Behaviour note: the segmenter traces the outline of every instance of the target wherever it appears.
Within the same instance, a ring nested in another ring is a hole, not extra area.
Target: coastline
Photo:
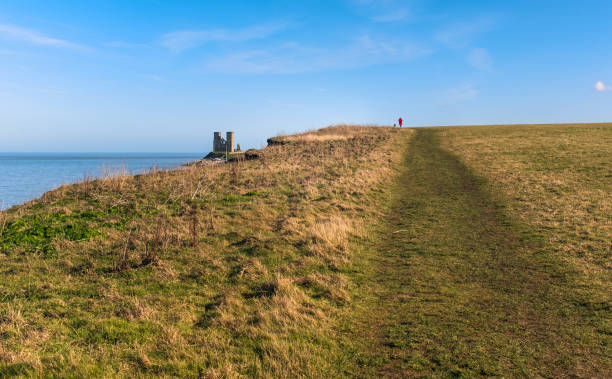
[[[23,205],[40,198],[48,192],[53,191],[63,186],[75,184],[87,180],[106,178],[117,176],[136,175],[158,170],[178,170],[185,164],[192,164],[201,160],[203,155],[199,153],[109,153],[95,152],[93,153],[0,153],[0,210],[7,210],[15,206]]]

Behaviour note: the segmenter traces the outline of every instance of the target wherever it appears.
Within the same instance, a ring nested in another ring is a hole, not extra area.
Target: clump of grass
[[[190,229],[192,241],[192,245],[193,247],[197,247],[199,238],[199,209],[196,204],[192,204],[191,215],[191,225]]]
[[[2,239],[3,234],[6,226],[7,218],[5,214],[4,210],[0,209],[0,242]]]
[[[348,236],[354,232],[353,222],[347,218],[339,215],[335,215],[330,217],[318,220],[314,224],[310,229],[309,234],[318,242],[323,243],[330,247],[345,248],[347,242]]]
[[[159,264],[159,254],[168,248],[169,242],[169,237],[167,221],[163,215],[159,215],[156,219],[153,234],[152,236],[147,235],[142,238],[144,241],[144,250],[141,256],[141,265],[144,266],[152,264]]]
[[[129,266],[130,254],[131,248],[132,250],[131,244],[133,243],[132,236],[133,231],[134,230],[130,229],[126,237],[125,242],[121,249],[118,251],[117,260],[115,266],[115,270],[120,272],[126,270]]]
[[[237,162],[234,162],[230,165],[231,169],[231,179],[230,183],[233,185],[237,185],[239,183],[241,170],[241,166],[240,161],[235,161]]]

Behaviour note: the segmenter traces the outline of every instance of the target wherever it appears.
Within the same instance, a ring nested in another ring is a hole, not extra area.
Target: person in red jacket
[[[400,129],[401,128],[403,123],[403,119],[400,117],[398,121],[399,125]]]

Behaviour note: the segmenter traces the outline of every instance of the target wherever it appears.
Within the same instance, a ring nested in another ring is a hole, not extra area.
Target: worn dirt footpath
[[[487,376],[604,377],[610,374],[609,336],[597,330],[597,323],[609,310],[599,308],[588,289],[576,285],[575,271],[561,263],[554,251],[546,246],[544,239],[514,219],[504,200],[495,197],[484,179],[478,177],[454,155],[440,147],[436,129],[418,129],[408,143],[398,179],[391,192],[389,217],[377,235],[371,237],[357,298],[357,318],[350,321],[352,332],[362,349],[355,357],[360,371],[349,374],[363,376]]]

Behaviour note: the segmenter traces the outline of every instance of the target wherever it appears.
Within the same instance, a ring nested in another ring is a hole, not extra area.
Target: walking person
[[[400,117],[398,121],[399,125],[400,129],[401,128],[403,123],[403,119]]]

